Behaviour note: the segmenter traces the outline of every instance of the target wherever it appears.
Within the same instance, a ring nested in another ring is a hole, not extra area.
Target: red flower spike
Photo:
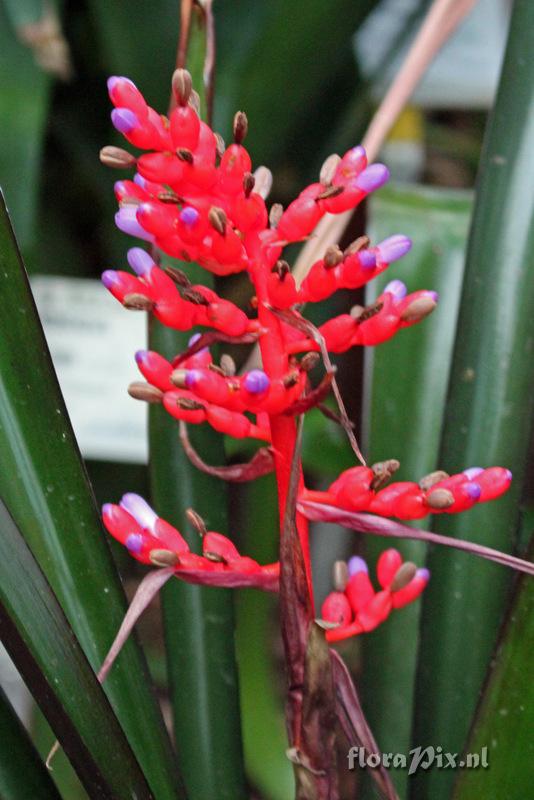
[[[395,482],[378,491],[372,489],[374,474],[372,468],[356,467],[345,471],[339,477],[329,488],[327,492],[310,492],[306,489],[302,493],[301,498],[336,506],[352,511],[367,511],[386,517],[394,517],[405,520],[419,519],[430,513],[457,513],[471,508],[475,503],[493,499],[504,493],[509,487],[512,477],[510,471],[499,467],[494,467],[487,469],[473,468],[434,483],[428,488],[413,482]]]
[[[133,248],[127,258],[136,275],[108,270],[102,280],[114,296],[127,307],[149,310],[165,325],[184,331],[201,324],[236,340],[258,334],[265,366],[236,376],[227,365],[215,366],[207,348],[174,365],[154,352],[139,351],[135,359],[149,386],[138,388],[132,395],[161,404],[174,418],[196,424],[207,422],[223,434],[271,440],[283,511],[296,433],[290,410],[306,408],[305,393],[313,400],[306,371],[293,355],[321,348],[280,312],[301,303],[320,301],[339,289],[358,289],[408,252],[412,242],[398,233],[373,246],[362,237],[343,253],[337,246],[330,247],[311,269],[298,291],[281,251],[286,244],[306,238],[323,215],[351,209],[388,179],[387,167],[368,163],[364,148],[359,146],[325,161],[318,181],[306,187],[292,203],[268,216],[262,172],[252,173],[251,158],[242,144],[248,124],[241,111],[234,118],[234,142],[217,158],[218,138],[190,104],[191,78],[185,70],[175,71],[172,88],[177,104],[168,121],[151,108],[128,78],[112,78],[109,82],[113,124],[131,143],[147,151],[138,158],[116,148],[103,153],[103,161],[114,166],[136,166],[135,179],[118,181],[114,189],[120,207],[115,219],[120,230],[151,243],[162,252],[186,262],[193,260],[217,276],[246,271],[254,288],[258,319],[251,319],[240,309],[203,285],[191,286],[181,273],[161,269],[143,249]],[[501,467],[473,468],[454,476],[430,475],[419,483],[404,481],[384,485],[393,472],[358,466],[341,474],[326,493],[301,489],[301,497],[343,509],[416,520],[428,513],[456,513],[501,495],[509,486],[511,474]],[[210,558],[190,553],[180,533],[157,516],[143,500],[127,494],[119,507],[108,506],[103,516],[110,532],[129,546],[134,556],[145,563],[174,564],[177,575],[193,582],[225,586],[256,586],[273,590],[278,582],[279,565],[262,566],[240,554],[226,537],[211,532],[203,543]],[[331,642],[375,628],[392,610],[414,600],[427,584],[428,572],[403,563],[396,550],[387,550],[376,567],[381,590],[376,593],[361,558],[350,559],[348,585],[325,600],[324,618],[339,625],[326,634]],[[424,319],[436,307],[437,294],[423,289],[409,294],[402,281],[391,280],[373,305],[330,319],[319,329],[329,352],[343,352],[356,345],[374,346],[386,341],[399,331]],[[306,522],[297,514],[297,524],[311,590]]]

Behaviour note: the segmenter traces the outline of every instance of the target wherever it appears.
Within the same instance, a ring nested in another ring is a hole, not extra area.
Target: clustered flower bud
[[[119,505],[105,504],[102,509],[103,522],[110,534],[128,549],[129,553],[141,563],[157,566],[173,567],[177,576],[187,581],[200,584],[237,587],[249,586],[275,592],[278,583],[279,567],[277,563],[263,566],[251,558],[241,555],[231,540],[216,531],[203,531],[202,542],[202,555],[191,552],[187,543],[178,530],[158,515],[140,495],[129,493],[123,496]]]
[[[393,609],[399,609],[417,599],[423,591],[430,577],[429,571],[425,568],[418,568],[411,562],[404,562],[400,553],[391,547],[380,555],[377,565],[377,578],[381,590],[376,591],[370,579],[366,562],[359,556],[352,557],[347,564],[338,561],[335,570],[337,574],[336,589],[327,596],[322,606],[321,613],[322,619],[329,624],[326,633],[327,639],[331,642],[340,641],[364,632],[372,631],[386,620]],[[340,581],[338,573],[343,573]]]

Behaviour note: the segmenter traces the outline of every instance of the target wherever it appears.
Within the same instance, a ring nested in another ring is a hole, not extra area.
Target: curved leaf
[[[0,495],[7,505],[58,599],[94,670],[99,668],[118,629],[125,611],[125,601],[56,379],[4,203],[0,206],[0,290],[3,306],[0,322]],[[106,692],[155,793],[162,798],[180,798],[179,782],[160,712],[152,695],[145,663],[137,644],[132,640],[126,646],[106,686]]]
[[[134,796],[140,800],[149,800],[152,796],[138,763],[103,692],[52,591],[4,504],[0,503],[0,636],[13,661],[47,717],[91,798],[102,800],[130,800]]]
[[[0,691],[0,740],[7,745],[0,748],[0,796],[5,800],[26,800],[31,797],[35,800],[60,800],[60,796],[49,773],[40,759],[29,736],[1,688]]]
[[[534,404],[534,362],[532,358],[534,283],[527,267],[534,247],[534,164],[531,154],[534,131],[534,61],[531,57],[531,33],[534,22],[534,5],[528,0],[515,2],[500,88],[485,140],[468,254],[439,466],[452,473],[472,465],[500,464],[511,468],[516,477],[509,492],[497,502],[456,517],[442,515],[435,529],[458,538],[476,532],[478,542],[511,551],[518,525],[518,506],[528,451]],[[456,752],[462,749],[494,642],[509,586],[509,574],[492,565],[476,563],[462,554],[452,555],[434,551],[428,561],[433,575],[423,601],[423,621],[414,738],[414,744],[439,743],[445,751]],[[414,797],[448,798],[454,773],[448,770],[419,771],[414,780]]]
[[[519,583],[505,623],[495,655],[493,659],[466,749],[467,753],[481,756],[485,747],[488,769],[475,769],[465,770],[460,773],[453,800],[466,800],[473,797],[483,797],[487,800],[499,800],[503,797],[528,797],[532,789],[532,764],[534,760],[534,685],[532,679],[532,644],[534,640],[534,581],[523,575]],[[530,556],[534,556],[534,547],[530,547]]]
[[[429,319],[379,347],[366,349],[366,449],[370,463],[390,458],[400,459],[401,467],[394,479],[416,480],[438,468],[439,440],[457,317],[471,202],[468,194],[446,190],[399,186],[384,189],[371,201],[369,233],[374,243],[400,231],[413,239],[412,252],[390,268],[385,275],[369,284],[366,302],[372,303],[391,279],[398,278],[405,282],[409,291],[425,288],[437,290],[440,296],[438,307]],[[361,696],[369,723],[383,751],[405,753],[410,750],[419,633],[420,607],[418,602],[406,608],[393,620],[362,639],[362,659]],[[420,541],[399,545],[403,558],[423,565],[428,547]],[[367,536],[364,551],[373,565],[385,547],[383,543]],[[402,770],[393,770],[392,776],[400,793],[406,792],[407,774]]]

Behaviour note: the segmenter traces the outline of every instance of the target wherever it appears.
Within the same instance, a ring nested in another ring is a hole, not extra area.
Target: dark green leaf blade
[[[528,797],[532,789],[532,764],[534,760],[534,685],[532,679],[532,649],[534,641],[534,581],[527,576],[522,576],[506,619],[495,655],[492,660],[485,687],[477,711],[474,724],[466,748],[466,753],[481,756],[486,748],[488,769],[466,769],[460,773],[453,800],[467,800],[473,797],[483,797],[487,800],[499,800],[503,797]],[[534,546],[530,547],[530,558],[534,557]]]
[[[152,796],[143,774],[118,722],[49,585],[4,504],[0,502],[0,637],[19,671],[45,713],[91,798],[102,800],[129,800],[133,797],[149,800]]]
[[[60,800],[60,796],[49,773],[40,759],[29,736],[3,691],[0,689],[0,741],[4,744],[0,749],[0,796],[5,800],[26,800],[30,797],[34,800]]]
[[[161,591],[168,671],[173,707],[174,726],[181,767],[189,796],[193,800],[215,797],[221,800],[238,800],[245,797],[237,673],[233,633],[234,613],[232,591],[191,585],[174,580]],[[178,424],[161,407],[149,408],[150,475],[152,498],[157,513],[181,529],[193,550],[199,550],[200,538],[196,532],[187,534],[184,511],[191,506],[205,519],[209,528],[232,536],[227,513],[227,491],[223,481],[196,470],[187,459],[178,438]],[[189,435],[195,448],[209,464],[224,464],[223,438],[205,426],[190,426]],[[150,331],[150,347],[169,359],[187,347],[187,336],[165,328],[153,321]]]
[[[534,395],[534,363],[532,358],[534,283],[528,269],[534,244],[534,164],[530,155],[534,131],[534,61],[531,57],[530,33],[534,22],[534,6],[527,0],[515,2],[500,87],[484,145],[475,210],[470,239],[439,466],[452,473],[473,465],[499,464],[510,468],[516,477],[507,496],[459,516],[442,515],[436,525],[437,531],[458,537],[475,539],[487,545],[511,551],[518,524],[518,507],[530,437]],[[432,578],[423,602],[423,623],[414,738],[415,744],[439,743],[445,751],[456,752],[463,746],[491,652],[506,598],[509,578],[508,571],[458,555],[434,552],[430,559]],[[446,770],[431,770],[415,775],[413,797],[448,798],[454,774]]]
[[[125,611],[125,601],[59,389],[4,202],[0,207],[0,285],[3,307],[0,323],[0,492],[57,597],[94,670],[99,668],[118,629]],[[132,640],[127,645],[106,685],[106,692],[155,793],[164,798],[180,798],[179,781],[161,715],[151,691],[145,663],[137,644]]]
[[[458,308],[471,203],[468,194],[418,187],[393,186],[381,191],[370,205],[369,234],[374,244],[395,233],[403,233],[413,239],[412,252],[390,268],[385,275],[368,285],[367,302],[372,302],[392,278],[404,280],[410,292],[424,288],[439,291],[440,301],[431,317],[379,347],[366,349],[366,450],[370,463],[390,458],[400,459],[401,467],[394,480],[416,480],[438,468],[439,443]],[[372,730],[384,752],[407,753],[410,748],[419,633],[420,607],[418,602],[402,610],[376,631],[362,638],[362,701]],[[423,566],[427,547],[423,542],[409,542],[398,546],[404,558]],[[372,569],[386,545],[373,537],[366,537],[365,548]],[[392,775],[399,793],[406,792],[407,771],[393,770]],[[369,781],[366,791],[373,792]],[[419,524],[425,528],[426,519]]]

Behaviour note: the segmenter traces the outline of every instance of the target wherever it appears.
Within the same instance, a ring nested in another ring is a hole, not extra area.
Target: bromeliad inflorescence
[[[174,106],[167,118],[150,107],[129,79],[115,76],[108,81],[114,127],[134,146],[148,151],[137,157],[122,149],[107,146],[101,153],[102,162],[115,168],[136,168],[132,180],[119,180],[114,187],[119,206],[115,222],[121,230],[150,244],[150,252],[134,246],[126,256],[132,272],[107,270],[102,277],[105,286],[126,308],[150,311],[162,324],[181,331],[195,330],[187,350],[170,362],[154,351],[140,351],[134,356],[143,379],[129,387],[131,396],[162,405],[167,413],[184,423],[207,423],[223,434],[260,440],[271,445],[278,486],[280,517],[283,521],[296,439],[296,417],[320,402],[334,381],[327,352],[340,353],[356,345],[378,345],[429,315],[439,300],[435,292],[423,289],[409,294],[401,280],[392,280],[370,307],[357,306],[316,329],[303,316],[303,305],[325,299],[339,289],[355,289],[367,284],[410,250],[411,240],[397,233],[374,247],[364,235],[343,251],[337,246],[329,247],[298,286],[282,254],[285,245],[306,240],[324,214],[349,211],[388,180],[388,169],[382,164],[369,164],[361,145],[325,161],[318,181],[305,188],[285,210],[277,203],[268,210],[265,201],[273,178],[264,166],[254,171],[243,142],[247,132],[247,116],[239,111],[234,118],[233,143],[228,146],[198,115],[198,100],[188,72],[179,68],[172,79]],[[301,500],[402,519],[418,519],[430,513],[456,513],[498,496],[507,489],[512,476],[505,468],[472,468],[451,477],[440,471],[415,482],[388,483],[399,462],[389,461],[369,467],[364,464],[343,472],[325,493],[307,490],[300,474],[299,493]],[[263,566],[239,554],[229,539],[216,532],[205,532],[202,556],[193,554],[177,530],[160,518],[141,498],[127,494],[119,506],[105,505],[103,513],[107,529],[142,563],[174,567],[177,578],[200,583],[277,590],[279,566]],[[402,560],[397,550],[384,551],[376,567],[381,590],[375,593],[364,562],[356,557],[338,571],[336,589],[323,604],[322,616],[329,625],[328,638],[333,641],[371,630],[387,618],[391,610],[418,598],[429,578],[428,572]],[[193,261],[218,277],[246,271],[253,286],[255,318],[202,284],[192,284],[187,275],[187,263]],[[229,356],[215,364],[208,345],[216,341],[259,342],[263,365],[239,375]],[[299,512],[296,521],[311,597],[312,589],[307,519]],[[310,370],[322,357],[329,377],[313,390],[309,377]],[[184,270],[159,263],[160,252],[184,262]]]

